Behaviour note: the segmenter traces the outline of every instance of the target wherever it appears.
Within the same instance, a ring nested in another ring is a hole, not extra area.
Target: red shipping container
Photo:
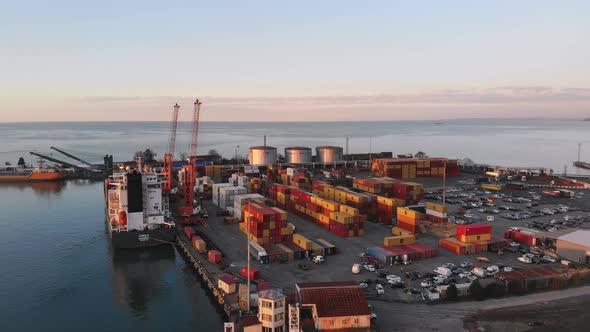
[[[258,269],[251,267],[249,271],[247,267],[243,267],[240,272],[240,275],[244,278],[248,278],[248,273],[249,275],[251,280],[255,280],[259,279],[260,275],[260,273]]]
[[[491,225],[483,224],[472,224],[468,225],[459,225],[456,230],[457,232],[457,236],[465,235],[469,236],[470,235],[475,235],[490,234],[492,233],[492,229]]]
[[[193,235],[196,235],[196,233],[194,229],[190,226],[188,226],[184,228],[184,231],[186,235],[189,239],[192,238]]]
[[[397,227],[401,228],[408,231],[415,233],[419,233],[418,232],[419,229],[417,224],[411,224],[401,221],[398,220],[397,225]]]
[[[397,218],[398,222],[401,222],[409,224],[419,224],[419,220],[417,220],[413,218],[402,215],[398,215]]]
[[[221,261],[222,259],[222,253],[216,250],[210,250],[208,253],[208,260],[214,263],[217,263]]]

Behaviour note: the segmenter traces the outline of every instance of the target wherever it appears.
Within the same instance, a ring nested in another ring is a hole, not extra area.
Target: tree
[[[413,156],[418,159],[424,159],[429,157],[424,153],[425,152],[419,151]]]
[[[6,166],[10,166],[12,164],[8,161],[6,161],[5,164]]]
[[[446,291],[446,296],[448,300],[453,301],[457,299],[458,295],[458,291],[456,285],[453,283],[449,285]]]
[[[143,157],[143,161],[146,162],[146,163],[155,161],[155,158],[157,155],[154,151],[149,148],[148,148],[143,151],[137,151],[134,156],[134,160],[135,159],[139,156]]]
[[[187,153],[183,152],[181,153],[180,154],[180,158],[182,161],[186,161],[188,157],[187,158]]]
[[[26,163],[24,158],[23,157],[19,157],[17,164],[17,165],[22,166],[24,166]]]
[[[208,155],[213,157],[220,158],[221,156],[215,149],[211,149],[208,151]]]
[[[470,293],[473,298],[480,301],[484,299],[485,295],[484,290],[480,283],[478,279],[475,279],[471,284],[469,288]]]

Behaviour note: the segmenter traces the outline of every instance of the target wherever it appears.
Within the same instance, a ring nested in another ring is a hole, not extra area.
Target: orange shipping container
[[[477,235],[462,235],[458,236],[458,240],[462,242],[468,243],[472,243],[484,241],[491,241],[492,235],[490,234],[479,234]]]

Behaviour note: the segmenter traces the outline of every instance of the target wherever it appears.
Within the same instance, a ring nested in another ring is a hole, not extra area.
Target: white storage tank
[[[342,161],[343,157],[343,148],[335,146],[321,146],[316,148],[317,162],[327,164]]]
[[[312,149],[307,147],[286,147],[285,150],[285,159],[286,163],[290,164],[294,164],[307,163],[311,162],[312,156]]]
[[[250,165],[261,166],[267,166],[270,164],[277,162],[277,150],[275,147],[267,146],[256,146],[250,147],[249,154],[249,161]]]

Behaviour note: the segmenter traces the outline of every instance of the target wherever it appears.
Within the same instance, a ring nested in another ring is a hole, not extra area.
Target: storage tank
[[[285,157],[286,163],[291,164],[307,163],[311,162],[312,156],[312,149],[307,147],[286,147],[285,150]]]
[[[277,162],[277,150],[275,147],[267,146],[256,146],[250,147],[249,154],[249,161],[250,165],[263,166],[267,166],[270,164]]]
[[[335,146],[321,146],[316,148],[317,162],[321,163],[325,163],[327,164],[342,161],[343,157],[343,148]]]

